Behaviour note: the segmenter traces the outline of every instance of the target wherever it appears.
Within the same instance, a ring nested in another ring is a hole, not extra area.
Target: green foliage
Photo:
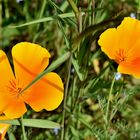
[[[52,70],[57,72],[62,78],[65,85],[65,94],[63,103],[59,108],[51,112],[42,111],[37,113],[29,108],[23,119],[22,124],[25,128],[26,134],[28,139],[37,140],[42,140],[46,139],[53,140],[120,140],[128,139],[129,140],[140,139],[140,81],[128,75],[122,75],[121,80],[115,80],[116,64],[108,59],[100,50],[100,48],[97,43],[100,34],[106,29],[110,27],[116,27],[125,16],[130,16],[131,13],[135,14],[138,19],[139,17],[140,4],[139,0],[67,0],[25,0],[18,2],[15,0],[0,0],[0,46],[8,55],[11,58],[10,52],[12,47],[17,43],[23,41],[35,42],[46,48],[50,51],[51,55],[50,67],[34,79],[23,91],[40,79],[44,74]],[[19,120],[14,120],[7,123],[13,124],[9,130],[6,137],[12,140],[23,138]],[[49,129],[40,129],[42,128],[51,128]],[[59,129],[59,123],[61,127]]]
[[[23,119],[23,122],[24,126],[32,127],[45,128],[60,128],[60,125],[56,123],[46,120],[40,119]],[[13,125],[20,125],[20,121],[16,120],[0,120],[0,123],[7,123]]]

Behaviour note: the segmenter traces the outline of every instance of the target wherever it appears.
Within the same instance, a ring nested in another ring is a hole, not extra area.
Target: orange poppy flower
[[[119,64],[118,68],[118,72],[125,74],[129,74],[132,75],[137,78],[140,78],[140,21],[136,19],[129,17],[125,17],[121,24],[116,28],[112,28],[108,29],[102,33],[98,42],[101,47],[102,51],[104,51],[107,55],[109,58],[114,60]]]
[[[51,72],[47,74],[32,86],[28,89],[22,93],[19,92],[26,87],[32,80],[48,66],[49,62],[50,55],[48,51],[40,46],[39,45],[27,42],[21,42],[16,45],[12,48],[12,52],[14,71],[14,75],[8,60],[5,53],[1,50],[0,51],[0,105],[0,112],[2,112],[9,118],[18,118],[20,117],[27,111],[25,103],[31,106],[32,109],[36,111],[41,111],[39,110],[45,109],[49,111],[55,109],[59,106],[62,101],[63,97],[63,84],[60,77],[55,73]]]
[[[9,124],[0,124],[0,140],[3,140],[7,131],[10,126]],[[0,114],[0,120],[4,120],[8,119],[6,116],[2,115],[2,117]]]
[[[0,124],[0,140],[3,140],[6,133],[10,125],[8,124]]]

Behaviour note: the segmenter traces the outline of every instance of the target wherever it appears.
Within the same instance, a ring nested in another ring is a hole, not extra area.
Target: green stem
[[[43,17],[43,14],[45,10],[47,1],[45,0],[43,0],[43,1],[40,13],[38,19],[39,17],[39,19]],[[34,43],[40,34],[38,33],[39,34],[36,33],[33,39],[33,41]],[[40,22],[39,24],[37,24],[36,30],[37,32],[40,26]]]
[[[68,1],[72,8],[76,15],[78,12],[79,12],[77,7],[74,1],[72,0],[68,0]]]
[[[23,115],[20,120],[21,124],[22,131],[23,135],[23,140],[27,140],[25,129],[23,122]]]
[[[70,5],[72,8],[75,14],[76,20],[77,18],[77,22],[79,33],[83,32],[82,31],[82,12],[79,11],[78,8],[73,0],[67,0]]]
[[[109,95],[107,105],[105,117],[106,133],[106,139],[107,137],[108,132],[110,125],[109,119],[110,121],[109,116],[109,111],[110,103],[110,99],[112,94],[113,88],[115,81],[115,77],[114,77],[111,84]]]
[[[75,93],[77,81],[78,77],[77,79],[77,75],[76,75],[73,81],[72,88],[72,93],[71,97],[72,95],[71,104],[71,112],[73,112],[74,111],[75,103],[74,104],[75,98]]]
[[[6,0],[4,1],[5,11],[5,17],[8,19],[10,17],[9,13],[8,4],[8,0]]]
[[[65,88],[65,92],[63,106],[63,111],[62,118],[62,122],[61,126],[62,126],[61,136],[61,140],[64,140],[65,128],[65,120],[66,110],[65,112],[66,108],[66,104],[68,92],[68,88],[70,79],[70,75],[71,67],[72,56],[70,56],[68,63],[68,72],[66,84]]]
[[[95,22],[95,12],[92,11],[91,18],[91,24],[93,25]],[[92,4],[91,8],[94,9],[95,9],[95,0],[92,0]]]
[[[82,31],[82,12],[79,11],[78,17],[78,21],[79,27],[78,25],[79,30],[78,28],[80,34]],[[80,10],[81,10],[81,9],[80,8]]]

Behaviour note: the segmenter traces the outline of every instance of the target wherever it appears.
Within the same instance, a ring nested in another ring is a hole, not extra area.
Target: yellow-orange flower
[[[0,52],[0,112],[3,112],[9,119],[13,118],[17,118],[21,116],[27,111],[26,108],[26,104],[30,105],[33,110],[38,111],[45,109],[49,111],[55,109],[59,106],[62,101],[63,97],[63,84],[61,79],[56,73],[52,72],[51,72],[47,74],[41,79],[28,89],[25,92],[21,93],[19,92],[22,90],[40,73],[48,66],[49,62],[50,55],[48,51],[40,46],[39,45],[27,42],[23,42],[16,44],[12,49],[13,64],[14,70],[14,75],[6,55],[1,49]]]
[[[3,140],[8,129],[10,125],[8,124],[0,124],[0,140]]]
[[[0,140],[3,140],[7,131],[10,126],[9,124],[0,124]],[[2,115],[0,115],[0,120],[7,120],[8,118],[6,116]]]
[[[98,42],[101,47],[102,51],[104,51],[107,55],[109,58],[114,60],[119,64],[118,69],[119,72],[121,73],[133,75],[135,77],[140,78],[140,21],[136,19],[128,17],[125,17],[121,24],[116,28],[112,28],[108,29],[102,33]]]

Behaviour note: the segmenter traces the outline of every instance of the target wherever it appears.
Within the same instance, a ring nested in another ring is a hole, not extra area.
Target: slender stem
[[[78,9],[78,8],[73,0],[67,0],[69,4],[72,8],[75,14],[75,16],[77,19],[77,24],[79,32],[79,33],[82,32],[82,14]]]
[[[137,19],[139,19],[140,9],[140,2],[139,0],[138,4],[136,16]]]
[[[103,0],[101,0],[100,5],[99,3],[99,8],[101,8],[103,4]]]
[[[79,30],[78,28],[80,34],[82,31],[82,14],[79,10],[78,18],[78,22],[79,26],[78,25]],[[81,10],[81,9],[80,8],[80,10]]]
[[[78,9],[74,1],[72,0],[67,0],[71,6],[73,10],[75,13],[76,15],[78,13]]]
[[[77,75],[76,75],[73,81],[72,89],[72,93],[71,97],[72,95],[71,104],[71,112],[73,112],[74,111],[75,103],[74,104],[75,98],[75,93],[77,81],[78,77],[77,79]]]
[[[8,20],[9,16],[9,12],[8,5],[8,0],[6,0],[4,1],[5,11],[5,16]]]
[[[92,19],[91,24],[93,25],[95,22],[95,12],[92,12]],[[92,9],[95,9],[95,0],[92,0]]]
[[[106,123],[108,123],[109,110],[110,104],[110,100],[113,89],[114,84],[115,82],[115,78],[113,78],[111,85],[111,86],[108,99],[106,111]]]
[[[109,117],[109,113],[110,101],[111,96],[113,89],[113,88],[115,81],[115,77],[114,77],[111,84],[109,95],[107,105],[105,117],[106,133],[106,137],[107,137],[109,126],[110,128],[110,124],[109,119],[110,121]]]
[[[83,87],[80,87],[80,90],[78,94],[78,98],[75,100],[77,101],[75,105],[76,106],[78,106],[77,113],[78,114],[77,119],[77,131],[79,129],[80,123],[79,118],[81,111],[81,102],[80,104],[79,100],[83,93]]]
[[[61,140],[64,140],[65,128],[65,120],[66,110],[65,112],[66,108],[66,103],[67,99],[68,89],[70,78],[71,64],[72,59],[71,61],[72,57],[71,55],[68,62],[68,72],[66,84],[65,88],[65,92],[63,106],[63,111],[62,118],[62,122],[61,126],[62,126],[61,136]]]
[[[39,17],[39,19],[43,17],[43,14],[45,10],[47,1],[45,0],[43,0],[43,1],[40,13],[38,19]],[[37,35],[36,33],[33,39],[33,41],[34,43],[40,34],[38,33]],[[40,26],[40,22],[39,24],[37,24],[36,30],[37,32]]]
[[[22,131],[23,135],[23,140],[27,140],[25,129],[23,122],[23,115],[20,120],[21,124]]]

